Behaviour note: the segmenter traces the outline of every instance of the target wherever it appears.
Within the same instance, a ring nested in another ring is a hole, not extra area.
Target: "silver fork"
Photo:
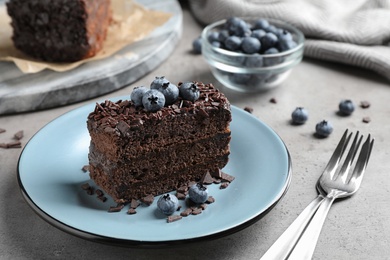
[[[346,130],[321,176],[316,185],[320,193],[317,198],[313,200],[289,227],[270,248],[260,260],[300,259],[310,259],[313,253],[323,224],[330,207],[336,198],[340,198],[350,196],[358,190],[366,167],[369,159],[374,142],[369,135],[362,148],[355,167],[351,175],[349,174],[352,163],[361,143],[362,136],[358,137],[360,132],[356,133],[354,140],[342,167],[338,170],[341,159],[353,133],[348,134],[348,130]]]

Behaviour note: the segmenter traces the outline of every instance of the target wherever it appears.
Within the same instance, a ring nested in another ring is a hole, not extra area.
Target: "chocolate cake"
[[[163,107],[155,112],[147,111],[143,106],[135,106],[134,102],[129,100],[107,101],[97,104],[93,112],[88,115],[87,125],[91,138],[89,157],[90,178],[118,203],[124,203],[150,195],[157,195],[174,190],[193,181],[198,181],[207,173],[216,174],[227,164],[230,151],[229,146],[231,135],[229,126],[231,119],[230,103],[225,96],[211,84],[205,84],[198,82],[193,82],[200,92],[199,98],[195,101],[184,100],[181,96],[172,104]]]
[[[102,47],[111,18],[110,0],[57,0],[53,1],[31,0],[11,0],[7,2],[7,11],[11,19],[11,24],[13,28],[13,34],[12,38],[15,47],[24,53],[34,58],[46,61],[55,62],[72,62],[94,56]]]

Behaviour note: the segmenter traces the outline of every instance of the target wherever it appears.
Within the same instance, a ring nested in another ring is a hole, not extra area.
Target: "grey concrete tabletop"
[[[164,75],[175,83],[184,80],[196,80],[213,83],[224,91],[233,105],[242,108],[247,106],[253,108],[253,114],[274,130],[285,143],[291,155],[292,163],[292,179],[287,193],[269,213],[252,225],[234,234],[213,240],[157,249],[120,247],[88,241],[66,233],[47,223],[32,210],[22,197],[17,179],[17,165],[22,148],[0,149],[0,259],[224,259],[258,260],[299,214],[316,196],[315,184],[344,130],[359,131],[365,135],[370,133],[375,139],[375,144],[361,188],[354,197],[335,203],[331,208],[319,238],[313,259],[390,259],[390,253],[390,147],[390,83],[373,72],[354,67],[304,58],[288,78],[281,86],[266,92],[248,95],[235,93],[224,89],[212,75],[202,56],[191,54],[191,41],[200,34],[202,27],[194,20],[185,4],[183,10],[183,31],[182,38],[172,55],[156,69],[134,83],[117,91],[92,100],[52,109],[0,117],[0,127],[7,131],[0,134],[0,143],[11,139],[14,133],[23,130],[22,147],[38,131],[50,121],[71,110],[95,101],[129,94],[134,86],[148,84],[156,76]],[[291,113],[298,105],[309,109],[310,117],[305,125],[295,126],[290,124]],[[315,124],[324,119],[331,121],[334,126],[334,131],[328,138],[320,139],[313,136]],[[338,104],[341,99],[352,99],[357,105],[356,110],[350,117],[337,116]],[[365,109],[360,106],[361,101],[367,101],[372,105]],[[370,118],[370,122],[362,122],[365,117]]]

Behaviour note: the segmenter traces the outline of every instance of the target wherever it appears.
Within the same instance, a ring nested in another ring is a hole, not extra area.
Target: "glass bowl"
[[[227,50],[213,45],[208,39],[209,35],[213,32],[220,32],[224,27],[227,20],[221,20],[205,27],[202,33],[202,54],[204,58],[209,65],[213,75],[218,81],[226,87],[241,92],[245,92],[249,93],[267,90],[275,87],[281,84],[289,75],[293,67],[300,63],[303,57],[304,43],[305,38],[302,32],[293,26],[279,20],[267,19],[269,24],[281,29],[286,30],[291,34],[296,46],[288,50],[274,54],[248,54]],[[258,18],[239,18],[252,25]],[[263,62],[250,62],[260,58]]]

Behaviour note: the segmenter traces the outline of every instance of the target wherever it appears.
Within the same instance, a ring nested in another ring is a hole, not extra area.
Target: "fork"
[[[317,183],[316,187],[320,192],[318,196],[311,202],[297,218],[270,248],[263,256],[260,260],[301,259],[310,259],[314,251],[323,224],[330,207],[336,198],[340,198],[350,196],[358,190],[366,167],[369,159],[374,142],[369,135],[361,150],[358,160],[352,174],[348,174],[352,165],[352,163],[361,143],[362,137],[358,138],[359,132],[356,133],[354,140],[342,167],[338,170],[341,159],[353,133],[348,134],[348,128],[344,133],[334,152]]]

